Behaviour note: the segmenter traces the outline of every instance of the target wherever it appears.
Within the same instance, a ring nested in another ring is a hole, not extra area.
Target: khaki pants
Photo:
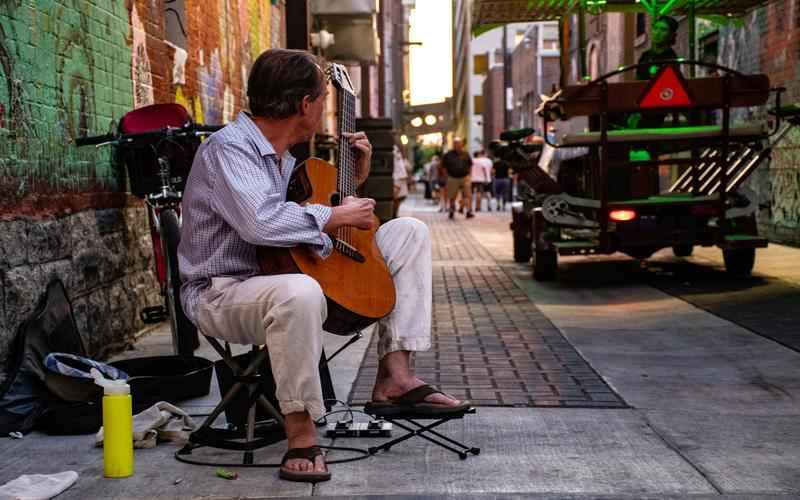
[[[280,410],[285,414],[307,410],[314,420],[321,417],[324,412],[318,368],[322,347],[322,327],[327,315],[326,301],[319,284],[311,277],[301,274],[286,274],[273,276],[257,276],[246,279],[223,277],[213,277],[211,286],[202,293],[196,312],[197,326],[206,335],[245,345],[266,345],[269,352]],[[418,351],[430,349],[431,303],[432,299],[431,268],[431,245],[426,224],[412,218],[399,218],[384,224],[377,232],[376,241],[393,276],[397,298],[395,309],[389,316],[378,322],[377,329],[379,358],[398,350]]]

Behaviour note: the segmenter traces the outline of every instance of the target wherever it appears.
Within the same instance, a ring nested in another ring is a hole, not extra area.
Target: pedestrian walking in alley
[[[506,201],[508,201],[511,194],[511,189],[510,166],[505,160],[499,159],[495,159],[493,166],[493,170],[495,194],[497,202],[497,209],[500,211],[505,210]]]
[[[429,194],[426,191],[426,198],[431,199],[433,204],[436,204],[440,199],[440,187],[438,183],[438,178],[440,159],[439,155],[434,154],[429,162],[425,164],[424,168],[425,176],[427,183]]]
[[[444,212],[448,210],[449,204],[449,199],[447,193],[447,185],[448,175],[444,163],[440,156],[436,168],[437,185],[439,193],[439,198],[440,206],[439,211]]]
[[[249,112],[241,112],[235,120],[203,142],[198,151],[185,190],[182,207],[183,222],[178,257],[183,284],[180,297],[187,316],[206,335],[245,345],[267,345],[280,411],[284,414],[288,448],[280,467],[279,477],[292,481],[315,482],[331,479],[322,450],[316,445],[317,433],[314,422],[325,413],[319,373],[323,328],[328,315],[326,297],[318,280],[304,273],[262,274],[261,267],[271,259],[257,259],[257,246],[286,248],[305,244],[318,259],[328,259],[334,250],[331,235],[342,227],[373,228],[375,200],[348,196],[337,206],[286,201],[290,177],[296,162],[289,150],[293,145],[309,141],[318,129],[328,94],[325,75],[316,56],[300,50],[270,49],[260,55],[253,64],[248,81]],[[415,218],[397,218],[378,227],[374,240],[385,260],[398,296],[393,312],[377,323],[379,365],[370,399],[383,406],[414,410],[424,407],[443,411],[464,410],[470,406],[429,386],[416,377],[410,366],[410,353],[431,348],[432,273],[431,241],[426,225]],[[354,185],[362,185],[369,175],[372,147],[364,131],[343,135],[355,157]],[[402,157],[397,163],[405,173]]]
[[[479,212],[482,208],[482,201],[485,193],[489,193],[487,204],[487,209],[491,211],[490,197],[491,199],[490,191],[492,175],[492,161],[485,156],[484,150],[479,150],[475,152],[472,164],[470,178],[472,194],[475,201],[474,211]]]
[[[409,176],[407,166],[407,160],[405,160],[399,148],[395,145],[393,150],[394,156],[393,179],[393,205],[392,218],[396,217],[401,203],[407,198],[409,190],[408,185]]]
[[[447,196],[449,200],[449,218],[454,219],[457,195],[461,194],[464,204],[467,208],[466,218],[470,218],[474,217],[471,205],[471,197],[470,176],[472,164],[472,160],[468,152],[464,151],[464,144],[462,138],[456,137],[453,141],[453,148],[443,156],[442,162],[448,175],[447,186]]]

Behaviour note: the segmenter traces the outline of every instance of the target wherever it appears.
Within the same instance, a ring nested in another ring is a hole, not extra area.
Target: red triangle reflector
[[[651,83],[646,89],[643,96],[639,101],[640,108],[688,107],[693,106],[693,101],[690,96],[685,81],[680,72],[675,66],[670,65],[662,68]]]

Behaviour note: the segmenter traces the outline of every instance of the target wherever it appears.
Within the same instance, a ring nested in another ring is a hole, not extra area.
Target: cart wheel
[[[459,458],[462,460],[468,459],[466,458],[468,457],[467,453],[463,452],[460,452],[459,454]]]
[[[680,244],[678,245],[673,245],[672,249],[673,253],[676,257],[688,257],[692,255],[694,246],[690,244]]]
[[[534,279],[538,281],[551,281],[555,279],[557,271],[557,252],[550,250],[537,250],[534,252],[533,273]]]
[[[747,277],[751,275],[755,260],[755,248],[742,248],[738,249],[723,249],[723,257],[727,273],[733,276],[740,277]]]
[[[176,211],[172,209],[164,209],[160,215],[160,224],[161,238],[167,273],[166,303],[168,311],[173,339],[173,347],[176,354],[191,356],[199,346],[199,340],[196,328],[185,315],[180,300],[180,294],[181,282],[178,267],[177,251],[180,238],[180,222]]]
[[[530,218],[526,216],[524,212],[512,210],[512,217],[514,258],[515,262],[524,263],[530,261],[532,254],[532,240],[529,235],[529,231],[531,224]]]

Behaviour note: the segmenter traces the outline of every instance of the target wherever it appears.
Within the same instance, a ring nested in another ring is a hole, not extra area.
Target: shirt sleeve
[[[213,173],[211,187],[211,205],[242,239],[254,245],[289,247],[304,244],[312,246],[322,258],[328,257],[332,250],[332,240],[323,230],[331,216],[332,208],[318,204],[310,204],[303,206],[291,201],[285,201],[281,187],[275,183],[262,157],[235,144],[219,144],[210,146],[202,151],[209,168]]]

